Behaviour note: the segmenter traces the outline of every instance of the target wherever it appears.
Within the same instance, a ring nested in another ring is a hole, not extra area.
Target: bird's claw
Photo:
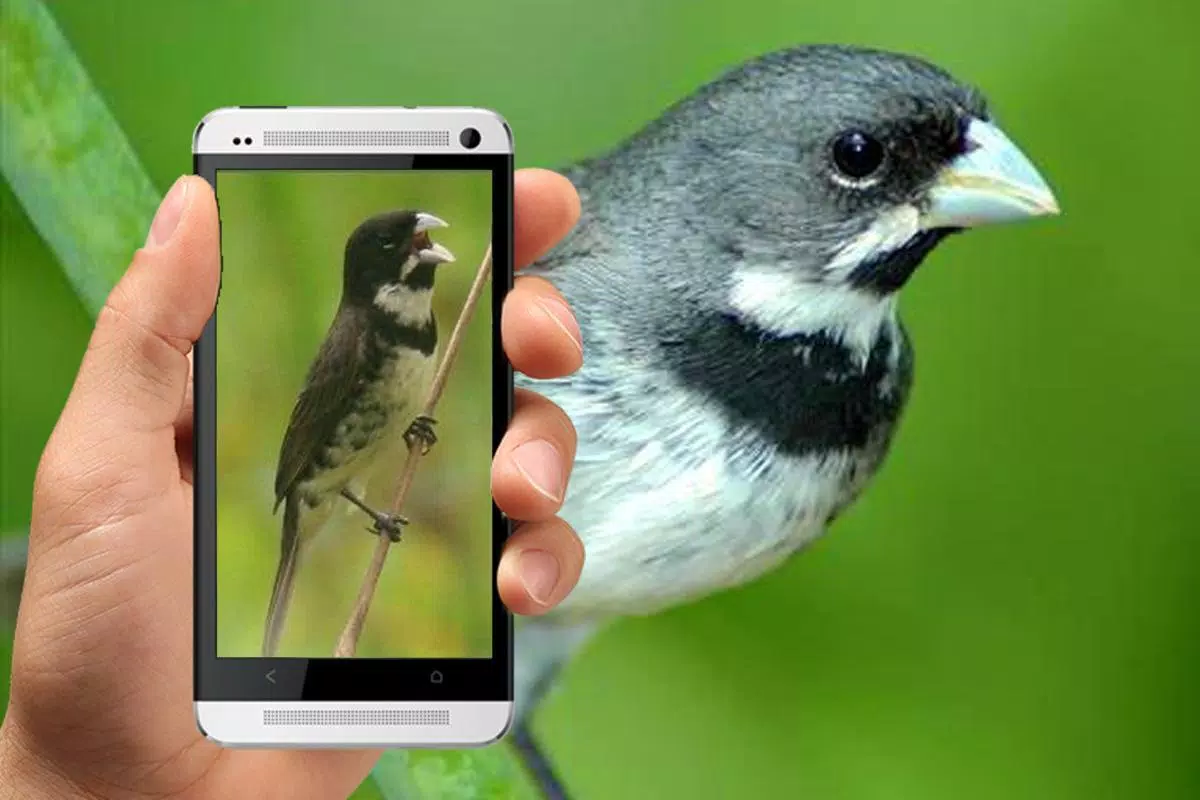
[[[404,439],[410,450],[419,447],[422,455],[426,454],[438,440],[433,427],[437,420],[425,415],[418,415],[411,423],[404,435]]]
[[[372,527],[366,529],[376,535],[386,535],[393,544],[401,540],[404,526],[409,524],[408,519],[398,514],[379,514],[375,519]]]

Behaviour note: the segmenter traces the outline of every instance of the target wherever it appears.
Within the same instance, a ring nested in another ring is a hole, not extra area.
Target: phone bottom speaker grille
[[[450,709],[265,709],[263,713],[263,724],[269,726],[292,726],[301,725],[324,726],[381,726],[392,725],[415,726],[450,726]]]

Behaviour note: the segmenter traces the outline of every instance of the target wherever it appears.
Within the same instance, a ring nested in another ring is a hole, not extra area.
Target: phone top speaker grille
[[[449,146],[451,141],[450,132],[446,130],[268,130],[263,132],[263,142],[266,146],[325,147],[438,147]]]
[[[381,726],[392,725],[415,726],[450,726],[450,709],[330,709],[264,709],[263,714],[263,724],[267,726]]]

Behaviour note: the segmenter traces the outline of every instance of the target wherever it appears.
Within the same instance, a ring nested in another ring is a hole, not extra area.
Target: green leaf
[[[0,0],[0,170],[37,230],[55,254],[74,289],[92,315],[96,314],[137,247],[141,246],[160,197],[120,127],[41,0]],[[536,797],[510,750],[502,745],[467,751],[390,751],[382,758],[371,779],[355,795],[361,798],[532,798]],[[9,560],[16,564],[24,558],[14,550]]]
[[[410,751],[400,750],[391,750],[385,752],[376,765],[372,773],[373,780],[384,800],[397,800],[420,797],[415,780],[410,772]]]
[[[494,745],[486,748],[460,751],[400,750],[387,751],[376,766],[373,775],[377,785],[386,800],[449,798],[465,800],[533,800],[538,796],[519,765],[511,748],[504,745]]]
[[[372,776],[368,776],[357,788],[350,796],[347,800],[388,800],[382,793],[376,781]]]
[[[78,295],[93,315],[100,309],[107,295],[145,235],[160,197],[125,136],[48,11],[39,0],[4,0],[0,9],[0,168],[37,230],[55,254]]]

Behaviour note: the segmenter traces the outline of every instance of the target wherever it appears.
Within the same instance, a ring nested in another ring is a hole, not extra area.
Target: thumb
[[[187,355],[212,314],[216,299],[219,276],[219,240],[217,210],[209,183],[197,176],[182,176],[168,192],[154,217],[145,246],[136,253],[127,271],[110,294],[97,319],[95,329],[61,422],[68,424],[85,417],[91,429],[102,429],[106,437],[158,431],[172,427],[185,400],[189,370]]]
[[[218,220],[214,196],[206,180],[184,175],[171,187],[155,216],[145,246],[139,250],[101,310],[69,398],[43,454],[34,487],[34,529],[65,529],[134,512],[144,501],[161,496],[169,486],[178,487],[180,472],[175,446],[175,424],[185,404],[190,368],[188,354],[214,309],[220,270]]]

